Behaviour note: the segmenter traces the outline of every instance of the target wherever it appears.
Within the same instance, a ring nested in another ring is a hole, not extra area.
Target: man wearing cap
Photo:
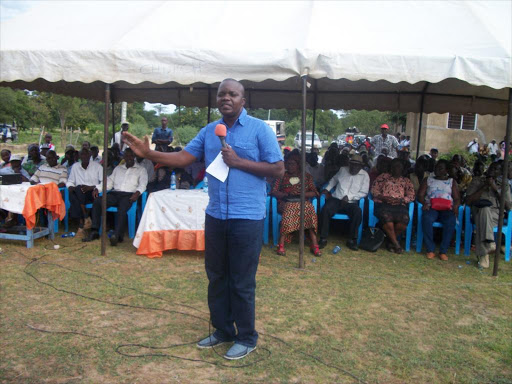
[[[125,152],[123,151],[129,146],[124,142],[122,140],[122,132],[128,131],[129,129],[129,123],[124,121],[121,125],[121,130],[115,133],[114,139],[111,142],[111,147],[116,142],[119,146],[121,152]]]
[[[371,143],[375,148],[375,155],[378,156],[382,153],[382,149],[385,148],[388,150],[388,157],[395,158],[397,157],[397,149],[399,145],[398,141],[395,136],[388,134],[389,130],[389,126],[386,124],[382,124],[380,128],[381,128],[381,135],[377,135],[371,138]]]
[[[19,155],[10,155],[9,164],[9,166],[5,166],[0,169],[0,175],[6,174],[10,174],[19,173],[22,175],[22,181],[25,182],[29,181],[30,177],[29,173],[24,169],[21,167],[22,161],[22,157]]]
[[[168,146],[172,143],[173,139],[173,130],[167,127],[168,121],[167,117],[162,117],[161,122],[161,127],[156,127],[152,136],[152,143],[156,144],[155,150],[163,152],[167,152]]]
[[[322,193],[326,195],[327,200],[321,211],[319,216],[320,236],[319,247],[324,248],[327,244],[327,239],[329,231],[330,219],[337,213],[345,214],[349,216],[349,239],[346,245],[353,250],[358,250],[357,240],[359,227],[362,221],[362,212],[359,206],[359,200],[368,195],[370,179],[368,173],[362,169],[364,165],[361,155],[355,154],[349,161],[349,167],[341,167],[339,171],[334,175]],[[335,188],[332,196],[330,191]]]

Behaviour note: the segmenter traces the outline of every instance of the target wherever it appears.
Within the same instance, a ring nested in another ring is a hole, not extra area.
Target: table
[[[156,257],[161,257],[163,251],[171,249],[204,251],[205,247],[204,235],[205,219],[205,212],[209,199],[208,194],[198,188],[193,190],[167,190],[151,193],[147,201],[133,244],[137,249],[137,255],[145,255],[151,258]]]
[[[26,222],[26,226],[18,226],[11,228],[16,232],[23,232],[21,233],[0,233],[0,239],[19,240],[26,241],[27,248],[32,248],[35,239],[45,236],[49,236],[52,240],[54,237],[54,219],[62,220],[66,214],[65,204],[59,191],[57,184],[53,183],[32,185],[26,181],[25,183],[10,185],[0,185],[0,208],[18,214],[22,214]],[[48,209],[48,223],[47,227],[35,227],[37,211],[42,208]]]

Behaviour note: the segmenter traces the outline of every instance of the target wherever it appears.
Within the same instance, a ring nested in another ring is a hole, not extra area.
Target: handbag
[[[381,229],[373,227],[368,227],[363,230],[362,235],[361,241],[359,245],[360,248],[366,251],[372,252],[376,252],[380,247],[384,241],[385,237],[384,233]]]
[[[487,199],[480,199],[474,203],[473,206],[478,207],[476,208],[481,208],[490,207],[493,205],[491,201]]]
[[[451,210],[452,208],[452,201],[448,199],[440,198],[431,198],[430,202],[431,206],[431,208],[435,210],[442,211]]]

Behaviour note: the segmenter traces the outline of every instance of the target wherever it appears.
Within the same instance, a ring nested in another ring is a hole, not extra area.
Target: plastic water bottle
[[[76,233],[74,232],[68,232],[70,233],[66,233],[61,236],[63,238],[71,237],[75,237]]]
[[[203,180],[203,192],[208,193],[208,179],[206,175]]]
[[[341,249],[342,248],[338,245],[336,245],[333,249],[332,253],[335,254],[337,254]]]
[[[174,170],[171,175],[170,188],[172,190],[176,190],[176,176]]]

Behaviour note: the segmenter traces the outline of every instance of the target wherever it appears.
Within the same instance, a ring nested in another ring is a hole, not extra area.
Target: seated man
[[[107,180],[107,190],[110,191],[107,195],[107,208],[114,206],[118,208],[118,218],[115,232],[110,238],[110,242],[112,246],[116,246],[118,242],[123,242],[124,233],[127,219],[126,214],[131,206],[146,189],[148,178],[147,172],[145,168],[135,161],[135,155],[131,149],[127,148],[124,153],[124,157],[125,163],[117,166]],[[82,240],[88,242],[99,238],[99,229],[101,222],[102,204],[102,200],[99,196],[99,191],[103,187],[101,182],[93,192],[95,198],[92,213],[92,224],[91,231],[88,237]]]
[[[466,204],[470,205],[476,229],[475,241],[477,258],[480,267],[485,268],[489,268],[489,254],[495,253],[496,247],[494,232],[494,227],[498,226],[499,212],[499,203],[501,192],[502,179],[500,176],[502,170],[499,163],[493,162],[489,167],[485,175],[473,178],[467,190]],[[510,189],[507,187],[504,199],[505,205],[505,209],[510,209],[512,204]]]
[[[68,178],[67,169],[65,166],[58,164],[58,159],[56,153],[52,149],[47,152],[46,160],[47,164],[43,164],[34,174],[30,179],[31,184],[45,183],[53,182],[58,185],[59,188],[65,187]]]
[[[31,144],[28,148],[28,156],[22,163],[22,167],[28,172],[31,177],[35,172],[41,165],[46,164],[46,160],[40,153],[39,146],[36,144]]]
[[[0,169],[0,175],[12,174],[17,173],[21,174],[22,182],[28,182],[30,177],[30,176],[26,170],[21,167],[22,161],[21,156],[17,155],[10,155],[9,151],[9,167],[5,166]],[[11,212],[3,211],[3,209],[0,213],[0,217],[3,218],[5,217],[5,227],[11,227],[17,224],[17,215]]]
[[[357,250],[358,229],[362,221],[362,213],[359,204],[359,200],[367,196],[369,189],[369,174],[363,170],[363,162],[360,155],[353,155],[349,162],[349,166],[340,168],[340,169],[329,182],[326,188],[322,192],[328,198],[319,216],[320,226],[320,236],[319,247],[324,248],[327,243],[327,239],[331,217],[337,213],[347,214],[350,218],[349,239],[346,245],[353,250]],[[329,191],[336,186],[332,197]]]
[[[103,170],[101,165],[90,160],[91,156],[89,149],[81,149],[80,154],[81,162],[75,162],[71,168],[71,171],[68,177],[67,185],[69,192],[70,207],[69,212],[70,218],[79,219],[79,227],[78,234],[83,234],[84,229],[90,228],[92,224],[91,220],[88,216],[85,205],[94,201],[93,192],[95,186],[101,183]]]
[[[2,160],[2,162],[0,165],[0,169],[7,168],[11,167],[10,159],[11,155],[11,151],[7,149],[2,149],[0,153],[0,156]]]
[[[321,190],[321,188],[325,182],[324,175],[324,166],[318,162],[318,156],[316,152],[306,153],[306,172],[310,174],[313,178],[313,181],[317,189]]]
[[[91,146],[90,151],[91,149],[91,160],[97,162],[101,164],[102,157],[100,156],[99,155],[99,147],[97,146]]]

